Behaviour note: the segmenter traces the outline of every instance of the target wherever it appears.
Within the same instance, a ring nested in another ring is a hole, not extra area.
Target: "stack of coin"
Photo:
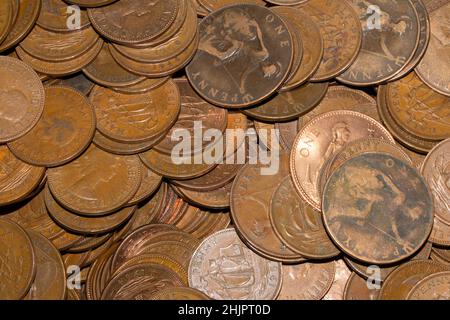
[[[374,299],[450,299],[450,101],[449,0],[407,0],[395,3],[379,0],[178,0],[160,1],[130,0],[2,0],[0,6],[0,279],[0,299],[155,299],[303,299],[307,300]]]

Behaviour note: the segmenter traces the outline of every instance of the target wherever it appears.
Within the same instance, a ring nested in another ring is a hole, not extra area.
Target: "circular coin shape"
[[[2,280],[0,284],[0,300],[18,300],[25,296],[29,289],[35,276],[35,256],[33,247],[29,237],[25,231],[17,224],[6,218],[0,218],[0,262],[1,260],[0,277]]]
[[[367,280],[361,277],[357,273],[352,273],[347,282],[344,291],[344,300],[378,300],[379,290],[374,287],[373,288],[369,288]]]
[[[316,73],[313,75],[312,80],[317,81],[321,81],[328,80],[344,72],[355,60],[360,50],[362,39],[362,34],[361,25],[358,17],[350,4],[346,1],[320,0],[310,0],[299,6],[302,12],[310,16],[319,27],[323,40],[324,49],[322,61]]]
[[[339,81],[352,85],[359,86],[366,86],[378,84],[384,82],[399,73],[411,60],[416,51],[419,43],[420,27],[417,13],[411,1],[394,2],[379,0],[351,0],[353,7],[358,14],[363,32],[362,43],[361,49],[356,59],[350,67],[342,74],[338,78]],[[374,26],[372,16],[373,12],[373,8],[377,8],[376,14],[380,17],[379,25]]]
[[[68,23],[68,19],[74,12],[64,1],[60,0],[42,0],[42,6],[41,11],[38,19],[36,23],[41,27],[51,31],[60,32],[69,32],[77,30],[82,29],[90,25],[86,10],[79,10],[80,17],[78,26],[76,23],[72,24]]]
[[[21,160],[34,165],[41,166],[52,167],[62,165],[72,160],[77,157],[88,147],[92,140],[95,130],[96,122],[93,107],[87,98],[79,92],[71,88],[67,87],[52,86],[45,89],[45,102],[43,115],[34,128],[25,135],[18,139],[8,144],[11,151]]]
[[[343,260],[339,259],[334,261],[336,271],[335,274],[332,285],[326,294],[321,300],[343,300],[345,292],[345,287],[348,280],[351,275],[351,272]]]
[[[373,264],[387,264],[399,261],[412,255],[421,248],[430,234],[433,222],[433,205],[431,195],[422,176],[411,166],[390,155],[381,153],[367,153],[351,159],[346,162],[332,174],[325,187],[323,198],[323,211],[324,223],[328,233],[341,250],[356,259]]]
[[[186,68],[187,75],[195,90],[204,98],[212,103],[228,108],[235,108],[253,105],[261,101],[269,96],[282,85],[289,73],[293,57],[292,39],[286,25],[279,16],[263,6],[244,4],[240,4],[223,8],[214,12],[201,21],[199,28],[200,43],[196,55]]]
[[[157,37],[167,30],[174,21],[178,11],[179,4],[178,0],[158,1],[149,2],[145,0],[121,0],[110,5],[101,7],[88,9],[88,15],[95,29],[103,36],[114,42],[125,44],[133,44],[147,42]]]
[[[0,59],[0,82],[2,86],[0,90],[0,99],[2,102],[0,105],[0,143],[8,142],[18,138],[24,135],[34,127],[40,118],[43,112],[45,95],[44,89],[39,77],[28,65],[18,59],[2,56]]]
[[[154,300],[209,300],[210,298],[206,295],[200,291],[196,289],[187,287],[170,287],[160,291],[154,295],[151,299]]]
[[[104,135],[114,140],[131,143],[148,141],[166,131],[174,124],[180,111],[180,94],[178,89],[174,82],[169,80],[161,86],[149,92],[141,94],[122,94],[106,88],[98,86],[94,87],[91,93],[90,98],[94,106],[97,118],[97,129]]]
[[[13,1],[11,0],[5,0],[7,1],[2,1],[0,5],[0,44],[4,41],[7,36],[13,22],[14,18],[13,5]]]
[[[32,166],[21,161],[14,156],[5,145],[0,145],[0,206],[12,204],[25,198],[36,188],[43,179],[45,174],[45,168]]]
[[[34,249],[36,265],[36,276],[27,295],[25,296],[24,300],[64,300],[66,293],[66,271],[60,254],[56,247],[46,238],[37,232],[31,231],[27,231],[32,243]]]
[[[136,193],[139,187],[141,179],[141,169],[139,159],[135,156],[120,156],[107,153],[91,145],[81,156],[74,161],[61,167],[53,168],[48,170],[48,185],[55,199],[62,205],[70,210],[86,215],[102,215],[113,212],[128,202]]]
[[[316,117],[306,124],[298,134],[291,152],[291,172],[294,182],[296,188],[304,200],[318,211],[322,210],[319,190],[318,186],[320,173],[326,165],[328,159],[330,159],[348,143],[363,138],[378,138],[387,140],[395,143],[389,132],[379,123],[373,119],[360,113],[351,111],[334,111],[323,114]]]
[[[434,199],[434,209],[435,217],[450,226],[450,139],[447,139],[439,144],[429,153],[424,162],[421,171],[424,177],[427,182]]]
[[[65,0],[65,2],[81,6],[82,7],[95,7],[106,6],[118,0]]]
[[[284,243],[291,249],[306,258],[315,259],[322,259],[331,258],[338,255],[340,251],[335,246],[328,236],[323,225],[321,213],[316,211],[302,200],[295,190],[291,177],[287,176],[279,185],[272,196],[270,207],[270,219],[276,233],[280,239]]]
[[[220,300],[268,300],[275,299],[280,290],[282,278],[281,269],[281,264],[262,258],[254,253],[244,245],[234,229],[227,229],[218,232],[205,239],[194,253],[189,268],[189,284],[190,286],[203,292],[213,299]]]
[[[406,300],[450,300],[450,271],[446,271],[437,273],[428,276],[415,285],[408,295]]]

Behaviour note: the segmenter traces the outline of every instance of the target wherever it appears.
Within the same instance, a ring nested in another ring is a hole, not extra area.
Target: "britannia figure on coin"
[[[279,76],[281,66],[279,62],[271,61],[270,55],[265,44],[261,28],[256,20],[251,17],[247,12],[239,8],[226,10],[219,16],[215,18],[212,24],[208,26],[204,35],[200,41],[199,49],[210,55],[214,60],[214,66],[223,68],[227,77],[231,78],[232,82],[238,87],[241,94],[247,92],[247,79],[250,74],[256,71],[263,73],[264,78],[271,78]]]

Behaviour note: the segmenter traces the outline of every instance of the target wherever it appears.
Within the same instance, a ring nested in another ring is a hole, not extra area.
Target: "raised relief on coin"
[[[346,253],[354,258],[365,262],[377,264],[387,264],[399,261],[412,255],[421,248],[429,236],[433,222],[433,205],[431,195],[421,175],[412,167],[390,155],[381,153],[367,153],[351,159],[346,162],[332,174],[324,190],[323,203],[323,214],[325,227],[336,244]]]
[[[348,84],[360,86],[365,86],[377,84],[387,80],[401,71],[412,58],[418,45],[420,29],[418,17],[413,5],[410,1],[359,0],[351,0],[353,7],[358,14],[361,24],[363,32],[363,37],[361,50],[356,60],[338,79],[343,82]]]
[[[45,95],[43,86],[38,76],[28,65],[17,59],[2,56],[0,60],[0,83],[2,83],[0,90],[0,99],[2,102],[0,105],[0,143],[4,143],[19,138],[28,132],[35,126],[42,114],[44,106]]]
[[[434,199],[434,209],[435,217],[450,226],[450,139],[447,139],[433,149],[426,158],[421,170],[423,175],[427,182]]]
[[[115,211],[130,200],[134,196],[138,189],[141,181],[141,165],[137,156],[121,156],[110,154],[91,145],[81,156],[74,161],[61,167],[53,168],[48,171],[48,184],[53,195],[60,204],[69,209],[87,215],[100,215]]]
[[[292,39],[285,23],[274,13],[268,9],[257,5],[240,4],[224,8],[214,12],[200,22],[199,29],[200,41],[198,51],[186,69],[189,80],[198,93],[207,100],[215,104],[230,108],[234,108],[253,105],[266,98],[282,85],[289,73],[293,56]]]
[[[268,300],[275,299],[279,292],[281,284],[281,264],[262,258],[254,253],[244,245],[236,233],[235,229],[228,229],[218,232],[205,239],[195,252],[189,266],[189,285],[203,292],[213,299],[222,300]]]
[[[410,300],[450,300],[450,271],[445,271],[430,275],[419,282],[413,288],[409,293],[407,299]]]

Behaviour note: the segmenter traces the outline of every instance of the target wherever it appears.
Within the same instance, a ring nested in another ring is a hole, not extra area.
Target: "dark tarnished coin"
[[[27,231],[32,243],[35,255],[36,273],[33,283],[24,300],[64,300],[65,298],[67,285],[66,284],[66,271],[60,254],[56,247],[46,238],[37,232],[31,231]]]
[[[18,300],[25,296],[29,289],[35,276],[35,256],[33,247],[29,237],[25,231],[17,224],[6,218],[0,218],[0,277],[2,280],[0,283],[0,300]]]
[[[421,170],[422,174],[427,182],[434,199],[434,210],[435,218],[439,219],[442,222],[450,226],[450,139],[447,139],[435,147],[428,155],[424,162]]]
[[[323,203],[323,214],[325,227],[335,243],[346,253],[359,260],[370,263],[385,264],[394,263],[410,256],[420,249],[427,239],[431,231],[433,220],[433,207],[431,194],[422,176],[412,167],[390,155],[381,153],[368,153],[351,159],[346,162],[332,174],[324,190]]]
[[[302,200],[295,190],[291,177],[287,176],[279,185],[273,194],[270,205],[270,219],[275,232],[282,242],[286,244],[291,249],[306,258],[315,259],[327,259],[338,255],[339,251],[328,236],[323,225],[321,213],[316,211]]]
[[[450,285],[450,271],[446,271],[442,272],[436,273],[430,275],[423,279],[414,286],[407,296],[407,300],[450,300],[450,293],[449,289]]]
[[[87,96],[88,96],[94,86],[94,83],[89,80],[83,73],[79,73],[74,75],[62,78],[54,79],[52,79],[46,82],[45,85],[50,84],[48,85],[57,86],[67,86],[77,90]]]
[[[52,86],[45,89],[45,102],[43,115],[34,128],[25,135],[18,139],[8,144],[8,146],[15,155],[23,161],[34,165],[52,167],[62,165],[72,160],[77,157],[90,145],[95,131],[96,121],[93,107],[87,98],[79,92],[71,88],[67,87]]]
[[[271,122],[279,122],[293,120],[308,112],[318,105],[327,92],[328,86],[328,82],[322,83],[308,83],[298,88],[292,89],[294,90],[279,93],[271,99],[256,107],[243,110],[243,113],[257,120]]]
[[[411,1],[358,0],[351,0],[352,5],[359,17],[363,33],[362,44],[360,52],[353,64],[342,74],[338,78],[339,81],[352,85],[359,86],[367,86],[382,83],[396,75],[410,62],[418,47],[420,31],[419,19],[415,9]]]
[[[266,98],[281,86],[289,73],[293,56],[292,39],[285,23],[274,13],[268,9],[258,5],[240,4],[226,7],[216,11],[201,21],[199,28],[200,41],[198,51],[186,69],[189,80],[198,93],[207,100],[215,104],[228,108],[235,108],[253,105]]]
[[[95,29],[101,34],[112,41],[124,44],[132,44],[146,42],[151,40],[162,34],[174,21],[178,11],[179,2],[175,0],[162,1],[158,0],[149,2],[145,0],[120,0],[108,6],[88,9],[88,15]]]
[[[312,80],[317,81],[321,81],[328,80],[344,72],[355,60],[360,50],[362,38],[362,32],[359,18],[351,6],[347,1],[323,0],[310,0],[299,6],[302,12],[310,16],[320,29],[323,40],[324,50],[322,61],[317,72],[313,75]]]
[[[267,260],[257,255],[246,247],[239,237],[234,229],[227,229],[218,232],[210,236],[203,241],[195,252],[189,266],[189,284],[190,286],[203,292],[213,299],[222,300],[268,300],[275,299],[279,292],[282,281],[282,275],[281,264],[273,261]]]
[[[448,22],[450,19],[450,1],[446,0],[442,0],[440,1],[433,1],[429,4],[425,3],[429,13],[431,24],[431,38],[424,57],[416,68],[416,72],[421,79],[434,90],[445,95],[450,96],[450,38]]]
[[[91,145],[81,156],[74,161],[61,167],[53,168],[48,170],[48,185],[53,195],[58,202],[65,207],[80,214],[91,216],[102,215],[115,211],[128,202],[136,193],[140,185],[141,179],[141,165],[137,156],[121,156],[110,154]]]
[[[45,94],[43,86],[38,76],[28,65],[17,59],[1,56],[0,59],[0,83],[2,83],[0,90],[0,99],[2,102],[0,105],[0,143],[4,143],[18,138],[24,135],[32,129],[39,120],[42,114],[44,106]]]
[[[361,277],[357,273],[353,273],[348,279],[347,283],[344,290],[344,300],[378,300],[379,289],[373,288],[369,288],[367,280]]]

